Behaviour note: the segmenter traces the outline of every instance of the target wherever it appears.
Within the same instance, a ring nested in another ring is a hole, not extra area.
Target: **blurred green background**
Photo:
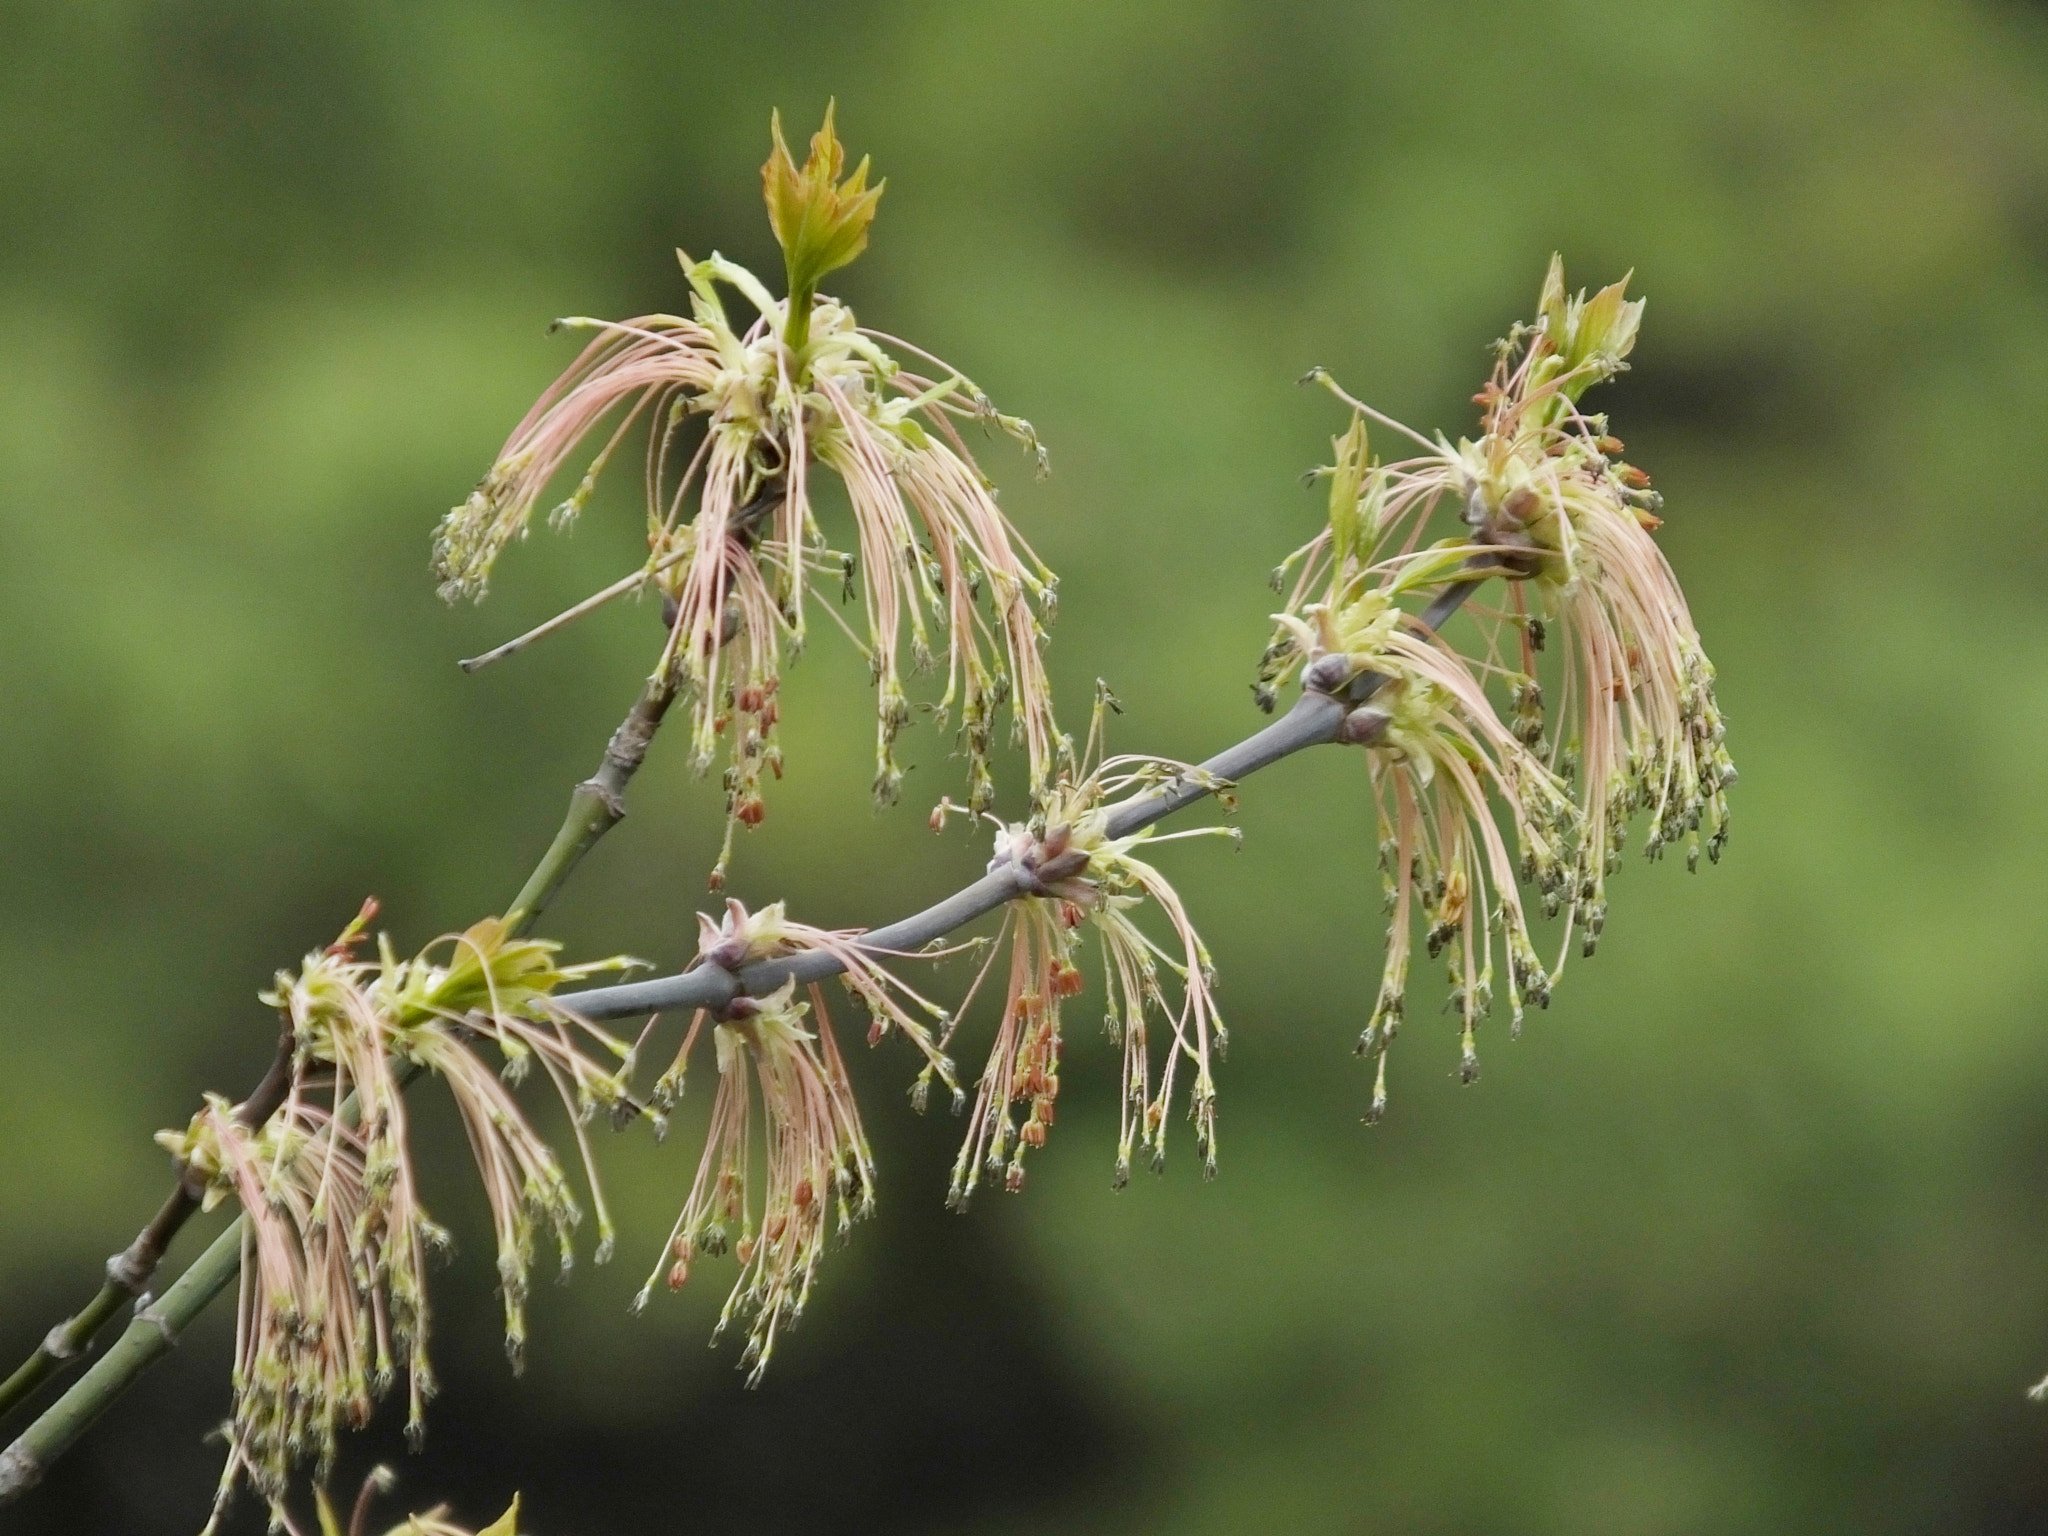
[[[618,1263],[540,1296],[526,1375],[502,1361],[486,1244],[453,1161],[427,1191],[466,1236],[438,1291],[442,1395],[417,1458],[381,1423],[342,1469],[398,1455],[407,1499],[487,1520],[515,1486],[546,1536],[643,1530],[1607,1533],[2038,1530],[2048,1526],[2048,1413],[2022,1394],[2048,1367],[2047,619],[2040,594],[2048,379],[2048,15],[2019,3],[1297,4],[41,4],[0,8],[0,1298],[10,1362],[86,1292],[166,1187],[152,1132],[259,1073],[273,1029],[254,992],[376,893],[405,948],[508,901],[652,660],[654,623],[628,606],[473,679],[452,665],[626,568],[637,540],[631,466],[570,540],[536,533],[475,611],[434,600],[426,541],[572,347],[546,320],[679,307],[675,245],[774,268],[756,180],[772,104],[805,133],[836,92],[844,138],[891,180],[871,254],[833,281],[868,323],[937,351],[1042,430],[1056,471],[1041,485],[1006,443],[987,447],[1010,513],[1065,579],[1050,660],[1074,724],[1098,674],[1127,701],[1119,746],[1200,757],[1257,724],[1245,685],[1266,635],[1267,569],[1317,525],[1320,500],[1294,484],[1343,418],[1293,380],[1313,363],[1418,426],[1467,429],[1489,341],[1528,309],[1553,248],[1579,283],[1635,272],[1650,304],[1634,370],[1600,402],[1669,500],[1663,536],[1716,661],[1742,778],[1728,863],[1626,869],[1604,947],[1514,1045],[1492,1033],[1479,1086],[1456,1086],[1454,1029],[1422,1014],[1397,1046],[1389,1121],[1360,1126],[1370,1078],[1349,1053],[1378,972],[1379,918],[1362,766],[1317,752],[1246,786],[1243,853],[1195,843],[1168,861],[1214,947],[1236,1040],[1222,1077],[1222,1178],[1202,1185],[1190,1159],[1112,1195],[1113,1052],[1076,1028],[1062,1122],[1023,1196],[940,1210],[958,1123],[903,1107],[904,1056],[856,1062],[885,1195],[757,1393],[704,1341],[722,1291],[716,1269],[634,1321],[625,1312],[695,1165],[691,1129],[601,1147],[626,1230]],[[926,730],[904,807],[871,815],[864,672],[824,626],[790,683],[789,776],[739,857],[734,891],[826,923],[881,922],[951,888],[982,850],[925,831],[923,808],[958,777]],[[20,1532],[191,1532],[203,1518],[226,1400],[228,1322],[215,1314],[3,1525]],[[668,738],[548,926],[577,952],[687,958],[719,810]],[[459,1160],[445,1113],[428,1108],[423,1136]]]

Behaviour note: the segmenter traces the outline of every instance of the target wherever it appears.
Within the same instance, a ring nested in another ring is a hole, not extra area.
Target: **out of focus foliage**
[[[0,1052],[0,1343],[25,1352],[154,1206],[167,1171],[148,1134],[259,1072],[272,1036],[255,990],[376,891],[402,948],[504,906],[654,656],[655,621],[628,605],[473,679],[452,665],[628,567],[638,531],[629,472],[560,547],[515,549],[481,609],[444,610],[426,572],[428,532],[572,349],[545,321],[681,305],[674,246],[775,265],[757,179],[771,105],[806,133],[827,99],[891,187],[864,261],[829,280],[869,323],[932,348],[1042,429],[1054,478],[987,444],[1010,514],[1065,579],[1050,660],[1073,720],[1101,674],[1129,705],[1115,746],[1194,757],[1243,732],[1275,563],[1321,515],[1294,481],[1344,419],[1292,380],[1316,363],[1410,422],[1468,430],[1490,340],[1528,309],[1552,249],[1586,282],[1634,272],[1650,303],[1633,370],[1602,403],[1668,500],[1665,540],[1717,663],[1742,778],[1729,861],[1701,877],[1633,864],[1614,882],[1608,939],[1517,1043],[1483,1038],[1484,1081],[1457,1088],[1453,1026],[1411,1023],[1389,1122],[1359,1126],[1369,1080],[1349,1054],[1377,977],[1377,913],[1363,764],[1316,752],[1246,786],[1244,853],[1180,848],[1171,868],[1214,947],[1235,1045],[1220,1075],[1222,1178],[1203,1186],[1190,1159],[1113,1196],[1114,1053],[1077,1041],[1061,1124],[1022,1197],[940,1212],[954,1125],[902,1108],[900,1062],[857,1060],[884,1200],[758,1394],[702,1343],[717,1286],[628,1320],[625,1307],[687,1179],[689,1136],[600,1146],[622,1204],[622,1263],[537,1299],[529,1371],[514,1381],[494,1341],[487,1238],[452,1176],[428,1193],[467,1235],[442,1296],[445,1392],[403,1495],[483,1520],[519,1485],[534,1529],[1379,1531],[1614,1533],[2023,1529],[2048,1517],[2048,1413],[2021,1394],[2048,1366],[2047,628],[2039,439],[2048,411],[2048,16],[2017,3],[1249,4],[101,4],[42,2],[0,14]],[[981,852],[867,803],[869,701],[860,665],[823,639],[791,677],[791,780],[737,860],[734,891],[816,922],[881,921],[951,886]],[[12,1520],[21,1532],[190,1531],[215,1470],[199,1434],[226,1409],[227,1318],[213,1317]],[[580,874],[549,925],[577,951],[687,957],[720,805],[660,741],[625,824]],[[907,799],[937,798],[943,744],[913,728]]]

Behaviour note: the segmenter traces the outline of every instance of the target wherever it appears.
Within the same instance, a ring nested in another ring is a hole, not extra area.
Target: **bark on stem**
[[[623,792],[643,762],[649,746],[680,686],[680,668],[676,676],[667,680],[650,679],[635,705],[611,737],[597,773],[576,787],[562,825],[551,846],[516,897],[506,920],[516,934],[524,932],[553,898],[584,855],[625,815]]]

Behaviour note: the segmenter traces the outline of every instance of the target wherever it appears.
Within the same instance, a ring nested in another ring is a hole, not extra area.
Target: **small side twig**
[[[127,1247],[106,1260],[106,1277],[98,1293],[77,1313],[54,1326],[27,1359],[0,1386],[0,1414],[4,1414],[68,1364],[86,1355],[95,1336],[126,1303],[144,1294],[172,1240],[199,1206],[199,1193],[181,1179],[146,1226]],[[254,1091],[235,1109],[235,1118],[252,1129],[265,1122],[282,1101],[290,1080],[292,1036],[283,1030],[269,1069]]]
[[[67,1439],[61,1432],[62,1419],[46,1433],[45,1422],[96,1379],[119,1381],[115,1393],[170,1346],[181,1329],[234,1274],[239,1265],[241,1223],[238,1219],[152,1309],[148,1327],[138,1317],[120,1343],[0,1457],[0,1504],[34,1484],[49,1459],[71,1443],[97,1413],[88,1416]],[[624,817],[623,797],[676,693],[676,684],[650,680],[610,740],[596,774],[575,788],[561,828],[506,915],[514,933],[528,930],[590,848]],[[135,1240],[108,1261],[106,1282],[84,1308],[52,1329],[31,1355],[0,1386],[0,1414],[6,1413],[70,1363],[84,1357],[96,1335],[131,1301],[144,1295],[172,1239],[198,1208],[200,1192],[181,1181]],[[283,1100],[291,1074],[292,1040],[286,1032],[262,1081],[236,1109],[236,1117],[252,1130],[266,1122]],[[205,1290],[189,1315],[171,1305],[173,1296],[188,1297]],[[138,1330],[156,1340],[153,1346],[129,1346]],[[103,1374],[118,1352],[124,1364]]]

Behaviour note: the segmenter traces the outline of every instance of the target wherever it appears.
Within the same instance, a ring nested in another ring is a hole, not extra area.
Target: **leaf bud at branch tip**
[[[870,226],[886,182],[867,188],[869,161],[865,156],[851,176],[841,181],[845,153],[834,132],[836,102],[828,103],[823,125],[812,138],[806,163],[798,169],[783,138],[778,111],[770,117],[774,149],[762,168],[763,190],[771,224],[785,259],[789,310],[785,325],[785,341],[793,352],[801,352],[808,339],[810,310],[817,283],[830,272],[851,263],[865,250]]]

